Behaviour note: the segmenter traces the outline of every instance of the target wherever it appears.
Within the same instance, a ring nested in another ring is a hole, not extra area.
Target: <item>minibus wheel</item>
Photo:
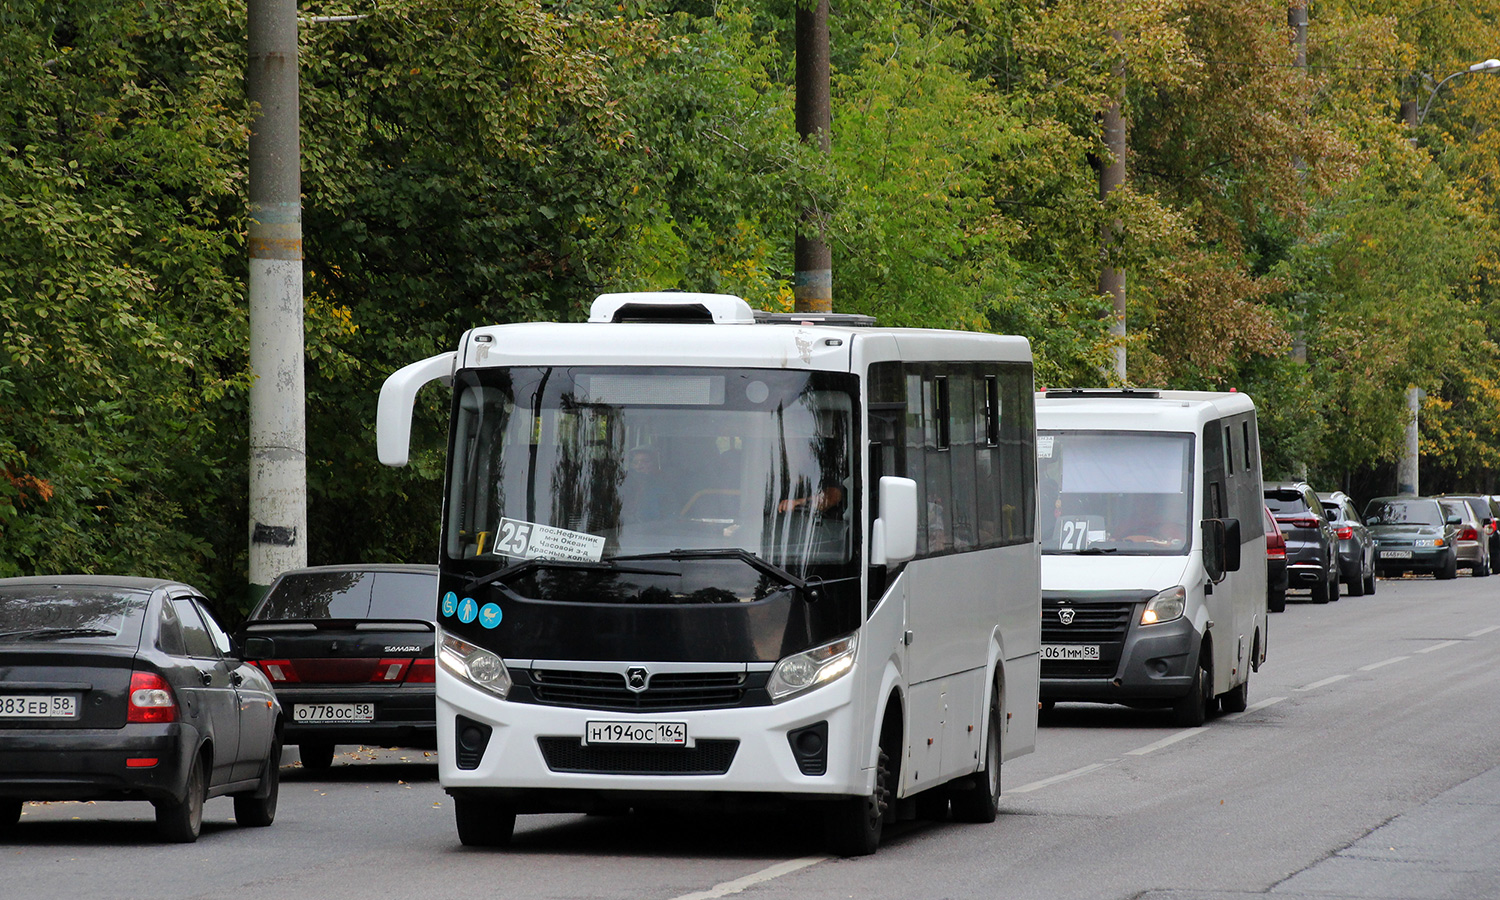
[[[1188,692],[1172,706],[1175,724],[1186,727],[1199,727],[1205,722],[1212,688],[1211,675],[1207,670],[1208,660],[1207,655],[1201,648],[1193,682]]]
[[[830,851],[840,856],[859,856],[873,854],[878,848],[883,831],[884,820],[891,806],[892,780],[889,757],[885,748],[879,750],[874,792],[870,795],[846,798],[833,802],[825,812],[824,826],[826,843]]]

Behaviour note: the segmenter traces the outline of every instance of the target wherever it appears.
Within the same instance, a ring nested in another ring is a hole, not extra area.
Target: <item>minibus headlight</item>
[[[459,678],[475,686],[504,698],[512,686],[512,680],[501,658],[493,653],[449,634],[441,633],[438,648],[437,659],[442,668]]]
[[[1141,615],[1140,624],[1145,625],[1159,624],[1177,619],[1183,616],[1185,608],[1186,591],[1181,585],[1159,592],[1147,602]]]
[[[857,643],[857,637],[852,634],[832,642],[782,659],[773,670],[767,687],[772,700],[776,702],[820,686],[837,679],[852,669]]]

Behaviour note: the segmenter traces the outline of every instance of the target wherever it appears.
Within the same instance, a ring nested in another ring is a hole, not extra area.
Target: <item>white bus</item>
[[[1084,701],[1170,707],[1178,724],[1197,727],[1215,709],[1236,712],[1246,709],[1250,675],[1265,659],[1268,635],[1264,509],[1255,405],[1246,394],[1125,389],[1048,391],[1037,400],[1043,604],[1042,702]]]
[[[991,822],[997,814],[1002,761],[1033,750],[1038,705],[1040,589],[1035,523],[1035,436],[1030,345],[1019,337],[877,327],[865,316],[768,315],[724,294],[607,294],[595,300],[588,323],[535,323],[473,328],[454,351],[408,366],[389,377],[381,393],[377,429],[381,462],[406,463],[414,395],[431,379],[451,380],[452,400],[440,562],[437,707],[440,780],[453,799],[461,843],[494,846],[509,842],[517,814],[770,802],[820,815],[830,849],[847,856],[875,851],[885,823],[916,814]]]

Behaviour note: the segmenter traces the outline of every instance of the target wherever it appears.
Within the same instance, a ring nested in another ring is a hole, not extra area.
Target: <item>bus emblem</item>
[[[1075,618],[1075,610],[1071,608],[1061,608],[1058,614],[1061,624],[1066,625],[1071,625]]]
[[[648,674],[646,668],[636,667],[628,669],[626,677],[627,689],[634,693],[641,693],[647,689],[648,681]]]

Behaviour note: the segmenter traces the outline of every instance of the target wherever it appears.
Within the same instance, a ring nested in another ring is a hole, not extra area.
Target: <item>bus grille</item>
[[[698,740],[695,747],[632,745],[584,745],[577,737],[538,737],[538,743],[549,769],[556,772],[626,775],[721,775],[727,772],[737,752],[738,740]]]
[[[659,673],[653,675],[646,690],[636,693],[627,689],[625,676],[617,672],[594,672],[548,669],[533,669],[528,672],[532,698],[539,704],[579,708],[621,711],[662,711],[728,708],[744,705],[749,686],[745,672]],[[760,681],[765,675],[756,672]]]
[[[1113,677],[1117,671],[1125,637],[1136,608],[1135,603],[1099,603],[1077,604],[1044,597],[1042,608],[1042,642],[1050,644],[1099,644],[1100,660],[1044,660],[1040,666],[1044,677]],[[1067,625],[1062,624],[1060,614],[1064,607],[1073,611],[1073,621]]]

